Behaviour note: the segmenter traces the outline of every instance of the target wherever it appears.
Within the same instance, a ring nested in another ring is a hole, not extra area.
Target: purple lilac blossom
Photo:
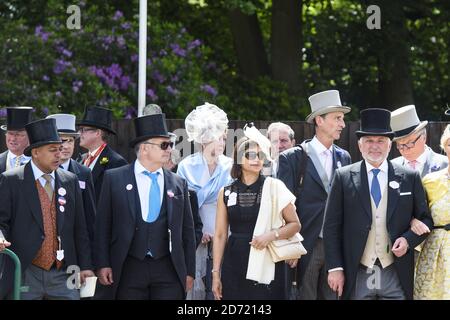
[[[147,89],[147,91],[146,91],[148,98],[149,96],[152,101],[156,101],[158,100],[158,96],[156,95],[152,89]]]
[[[200,86],[201,90],[202,90],[212,95],[212,96],[216,96],[218,94],[217,90],[213,87],[207,84],[205,84]]]

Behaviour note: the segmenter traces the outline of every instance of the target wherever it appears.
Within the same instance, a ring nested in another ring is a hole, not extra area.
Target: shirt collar
[[[317,154],[322,154],[324,151],[329,150],[331,153],[332,151],[332,145],[330,148],[326,148],[318,139],[315,135],[310,142],[310,143],[315,150]]]
[[[424,151],[416,160],[418,163],[419,164],[421,165],[425,163],[427,159],[428,155],[428,151],[429,151],[427,146],[425,146],[425,150]],[[408,160],[407,162],[409,162]]]
[[[148,171],[140,162],[138,159],[136,159],[135,164],[135,173],[142,173]],[[151,173],[158,172],[162,177],[163,175],[163,170],[164,169],[160,168],[155,171]]]
[[[380,169],[382,172],[387,173],[388,171],[388,164],[386,158],[381,165],[377,168]],[[375,167],[371,165],[368,161],[365,160],[367,173],[369,173],[372,169],[376,168]]]
[[[36,180],[42,177],[45,173],[40,170],[34,163],[32,159],[31,161],[31,165],[35,179]],[[55,171],[53,171],[49,174],[52,176],[53,180],[55,180]]]
[[[70,163],[70,159],[69,158],[66,162],[62,163],[61,162],[61,166],[62,166],[64,170],[68,170],[69,168]]]
[[[97,148],[91,152],[88,152],[88,155],[92,157],[96,154],[97,151],[101,148],[103,144],[101,145]]]
[[[18,157],[9,150],[8,151],[8,157],[10,160],[14,159],[14,161],[16,157]],[[26,156],[23,154],[18,156],[22,156],[22,164],[25,161],[27,161],[31,159],[31,157]]]

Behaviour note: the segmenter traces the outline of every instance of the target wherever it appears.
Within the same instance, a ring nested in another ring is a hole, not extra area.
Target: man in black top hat
[[[6,131],[6,145],[8,150],[0,154],[0,173],[13,168],[25,164],[31,159],[23,154],[24,150],[29,144],[28,137],[24,126],[31,121],[32,113],[33,109],[30,107],[12,107],[7,109],[7,120],[6,125],[1,126],[1,130]]]
[[[413,248],[425,239],[426,235],[418,237],[410,228],[410,222],[414,217],[431,228],[433,222],[429,212],[419,173],[387,160],[394,134],[390,127],[390,111],[382,109],[366,109],[361,112],[361,130],[356,132],[359,148],[364,160],[337,170],[335,174],[325,211],[326,218],[324,227],[325,259],[328,272],[328,282],[332,290],[345,299],[413,299],[414,261]]]
[[[96,201],[98,201],[103,181],[104,171],[110,169],[126,165],[127,161],[119,154],[107,145],[107,138],[109,134],[116,134],[112,127],[112,111],[108,109],[99,107],[87,107],[82,120],[77,123],[79,127],[80,137],[80,146],[84,148],[88,149],[88,153],[82,155],[80,162],[91,169],[95,189]]]
[[[26,300],[45,299],[79,299],[79,291],[67,286],[68,275],[65,269],[70,266],[79,266],[82,283],[87,276],[93,276],[89,241],[83,209],[81,192],[77,178],[74,174],[59,169],[61,140],[58,136],[55,119],[45,119],[29,123],[25,126],[31,144],[24,151],[25,155],[33,157],[31,161],[24,166],[10,170],[0,175],[0,245],[0,251],[8,247],[17,254],[21,262],[23,274],[23,285],[29,287],[27,292],[22,293],[21,298]],[[9,272],[0,285],[11,289],[13,275]]]
[[[31,121],[32,111],[32,107],[12,107],[7,109],[7,118],[6,125],[2,125],[1,128],[5,133],[7,150],[0,154],[0,174],[6,171],[22,165],[28,162],[31,159],[23,154],[24,150],[29,144],[28,136],[25,129],[25,125]],[[7,258],[3,255],[0,255],[0,282],[2,282],[5,277],[5,262]],[[5,299],[6,292],[0,288],[0,300]]]
[[[184,299],[186,290],[191,289],[195,272],[195,237],[187,184],[185,180],[161,167],[168,161],[173,144],[167,131],[164,114],[153,114],[134,119],[136,137],[130,144],[135,150],[138,159],[131,164],[105,172],[104,182],[98,204],[96,223],[94,250],[95,264],[100,283],[112,286],[112,298],[141,300]]]

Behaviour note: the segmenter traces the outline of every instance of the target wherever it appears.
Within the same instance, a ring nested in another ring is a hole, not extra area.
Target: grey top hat
[[[59,134],[69,135],[74,137],[76,138],[80,136],[80,135],[75,128],[76,118],[76,116],[71,114],[54,114],[46,117],[46,119],[52,118],[56,120],[56,124],[57,128]]]
[[[308,99],[310,103],[311,109],[312,112],[305,118],[308,123],[314,123],[314,118],[321,115],[332,112],[339,112],[348,113],[352,109],[346,106],[342,106],[338,90],[327,90],[315,94],[309,97]]]
[[[395,132],[395,136],[394,141],[402,138],[419,131],[427,125],[429,121],[420,121],[416,112],[416,109],[414,105],[407,105],[396,110],[391,113],[391,129]]]

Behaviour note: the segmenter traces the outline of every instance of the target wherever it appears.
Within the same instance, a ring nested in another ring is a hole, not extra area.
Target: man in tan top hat
[[[406,166],[419,172],[422,177],[431,172],[438,171],[447,167],[448,163],[448,158],[435,152],[426,144],[427,133],[426,128],[428,121],[420,121],[417,115],[416,110],[414,105],[408,105],[391,112],[391,127],[396,135],[394,139],[397,148],[400,152],[401,156],[391,160],[395,163]]]

